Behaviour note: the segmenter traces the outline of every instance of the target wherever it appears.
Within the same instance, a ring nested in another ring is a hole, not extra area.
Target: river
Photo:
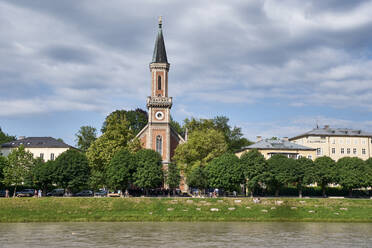
[[[372,247],[372,224],[360,223],[281,223],[273,222],[253,223],[231,222],[149,222],[139,223],[135,222],[109,223],[94,222],[90,223],[0,223],[0,248],[43,247],[170,247],[174,248],[179,247],[185,248],[192,247],[222,247],[226,248],[235,247],[325,247],[329,248],[336,247]]]

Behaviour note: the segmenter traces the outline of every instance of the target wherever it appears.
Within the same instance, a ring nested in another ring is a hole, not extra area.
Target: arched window
[[[158,88],[157,86],[158,90],[161,90],[161,77],[159,74],[158,79],[157,83],[159,84],[157,84]]]
[[[162,155],[162,138],[159,134],[156,138],[156,151]]]

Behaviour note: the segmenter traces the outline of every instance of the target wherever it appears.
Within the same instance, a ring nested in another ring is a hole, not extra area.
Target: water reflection
[[[156,222],[132,223],[127,223],[4,223],[0,224],[0,247],[101,247],[208,247],[372,247],[372,224],[330,223],[230,223],[179,222],[161,223]]]

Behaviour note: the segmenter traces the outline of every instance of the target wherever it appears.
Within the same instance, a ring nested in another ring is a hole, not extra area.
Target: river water
[[[329,248],[338,247],[372,247],[372,224],[356,223],[274,223],[267,222],[263,223],[221,222],[172,222],[164,223],[154,222],[134,223],[130,222],[112,223],[96,223],[0,223],[0,248],[6,248],[25,247],[29,248],[34,247],[161,247],[183,248],[192,247],[222,247],[226,248],[235,247],[325,247]]]

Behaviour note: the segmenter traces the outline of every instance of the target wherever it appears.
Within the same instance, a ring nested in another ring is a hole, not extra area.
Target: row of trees
[[[92,170],[86,155],[82,152],[75,149],[70,149],[63,153],[54,161],[44,162],[41,158],[34,159],[32,154],[25,150],[24,146],[20,146],[18,149],[14,149],[7,157],[0,156],[0,181],[5,187],[14,186],[14,194],[19,186],[23,184],[40,189],[46,192],[54,187],[59,187],[64,189],[68,192],[76,192],[82,189],[91,188],[95,186],[95,175],[91,174]],[[105,171],[105,185],[111,189],[124,191],[130,188],[137,188],[145,190],[146,192],[150,189],[163,187],[164,179],[161,156],[156,151],[145,149],[141,149],[134,153],[130,152],[125,149],[121,149],[114,154]],[[175,188],[179,185],[180,173],[174,165],[169,165],[168,175],[166,183]]]
[[[304,157],[297,160],[278,154],[266,160],[262,154],[256,150],[252,150],[242,155],[240,159],[230,153],[226,153],[212,160],[205,166],[197,166],[190,171],[187,178],[187,183],[192,187],[200,189],[213,188],[223,189],[230,192],[237,191],[244,185],[251,195],[259,188],[267,188],[275,191],[275,195],[279,196],[279,190],[284,186],[293,185],[297,186],[300,198],[302,195],[302,191],[307,185],[317,183],[322,189],[323,196],[325,196],[325,190],[328,184],[339,184],[345,189],[349,191],[349,196],[352,196],[352,190],[356,188],[372,186],[372,158],[366,161],[353,157],[346,157],[341,159],[336,162],[327,156],[320,157],[313,161]]]

